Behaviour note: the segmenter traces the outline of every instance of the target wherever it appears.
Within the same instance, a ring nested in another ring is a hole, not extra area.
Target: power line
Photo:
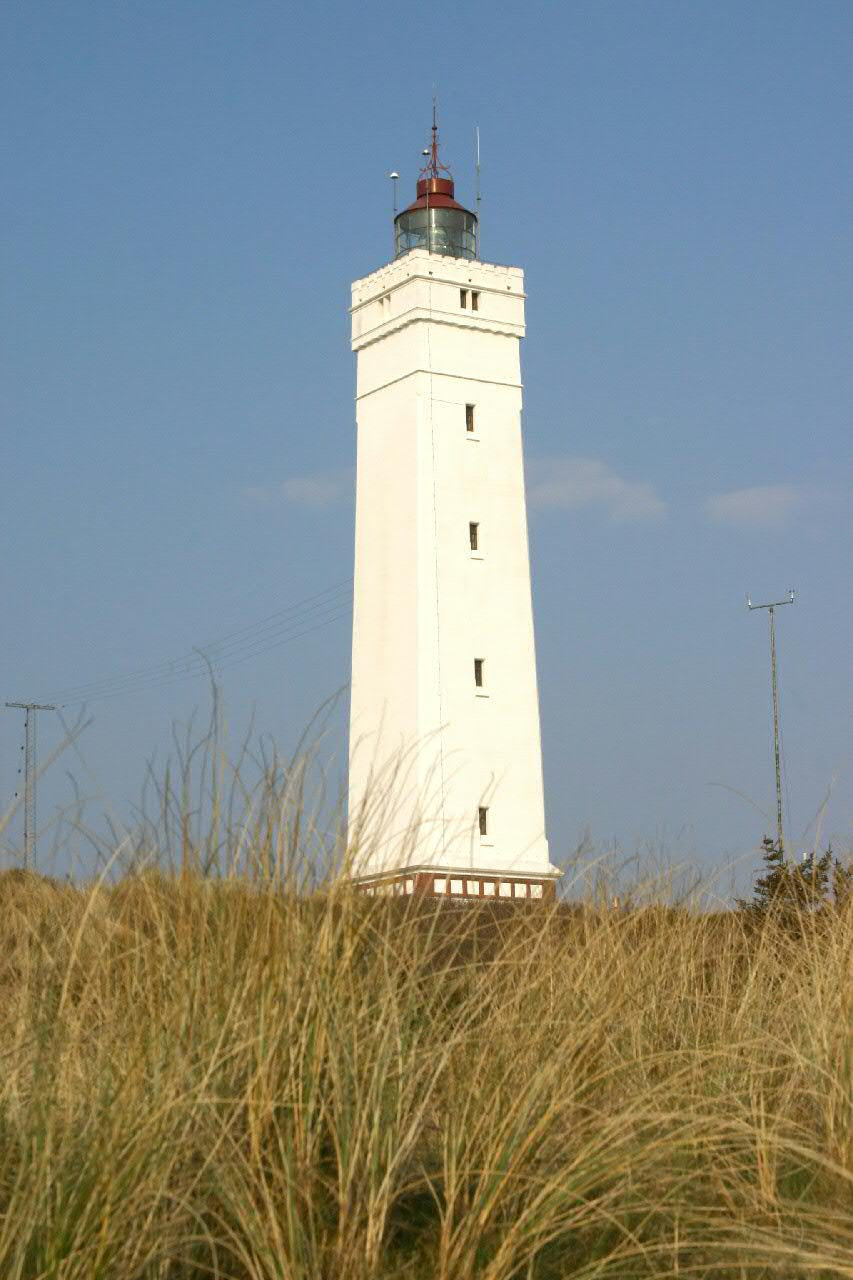
[[[348,593],[351,585],[351,580],[335,585],[264,617],[222,634],[217,638],[196,646],[192,652],[120,675],[96,679],[77,685],[69,686],[52,695],[58,701],[77,700],[131,682],[158,676],[167,676],[183,670],[183,664],[204,665],[198,654],[217,655],[230,649],[252,643],[266,632],[275,629],[279,624],[290,625],[284,621],[291,615],[290,621],[309,615],[332,599]]]
[[[226,670],[263,654],[351,615],[351,605],[338,601],[330,606],[327,611],[314,617],[302,616],[292,622],[289,627],[272,639],[267,636],[267,642],[250,648],[248,652],[226,655],[227,661],[212,660],[211,664],[218,671]],[[188,678],[195,678],[207,674],[209,670],[204,654],[200,652],[192,661],[188,660],[170,673],[148,677],[122,687],[87,693],[62,703],[62,707],[70,707],[161,688]]]
[[[64,706],[71,706],[165,683],[202,674],[207,670],[208,660],[222,667],[230,665],[234,656],[251,657],[295,636],[290,633],[316,621],[336,621],[330,614],[346,605],[349,612],[352,579],[347,579],[252,622],[231,630],[204,644],[196,646],[192,652],[120,675],[92,680],[58,690],[51,697]]]

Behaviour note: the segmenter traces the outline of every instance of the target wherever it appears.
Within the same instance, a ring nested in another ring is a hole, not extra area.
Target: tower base
[[[555,898],[555,884],[559,876],[558,871],[545,876],[529,872],[512,873],[464,868],[426,866],[420,865],[400,868],[357,877],[355,883],[358,891],[373,895],[410,896],[472,902],[481,901],[534,900],[553,902]]]

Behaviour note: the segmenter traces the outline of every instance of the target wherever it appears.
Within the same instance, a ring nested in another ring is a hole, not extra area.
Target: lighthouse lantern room
[[[449,171],[439,160],[437,124],[433,121],[431,145],[427,153],[429,158],[417,182],[416,200],[395,217],[395,246],[397,259],[414,249],[426,249],[430,252],[456,258],[472,260],[477,258],[478,218],[455,201],[454,183]]]

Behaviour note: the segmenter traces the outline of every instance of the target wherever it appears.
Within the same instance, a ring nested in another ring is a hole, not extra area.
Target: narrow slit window
[[[471,291],[471,307],[472,311],[478,311],[479,307],[479,291]]]
[[[463,309],[467,309],[468,301],[468,289],[460,289],[460,307]]]
[[[469,538],[471,551],[477,551],[479,544],[479,524],[476,522],[469,522]]]
[[[488,835],[488,807],[480,806],[478,809],[478,821],[479,833],[481,837]]]
[[[476,687],[481,688],[484,686],[484,659],[480,658],[474,658],[474,681]]]
[[[475,406],[472,404],[466,404],[465,408],[466,428],[467,432],[473,433],[475,429]]]

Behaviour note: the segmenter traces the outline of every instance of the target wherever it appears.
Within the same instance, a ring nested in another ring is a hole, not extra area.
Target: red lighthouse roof
[[[446,208],[469,212],[454,199],[454,182],[449,169],[439,159],[438,129],[434,107],[433,116],[431,146],[425,154],[429,156],[417,182],[417,199],[402,212],[409,212],[423,208]]]

